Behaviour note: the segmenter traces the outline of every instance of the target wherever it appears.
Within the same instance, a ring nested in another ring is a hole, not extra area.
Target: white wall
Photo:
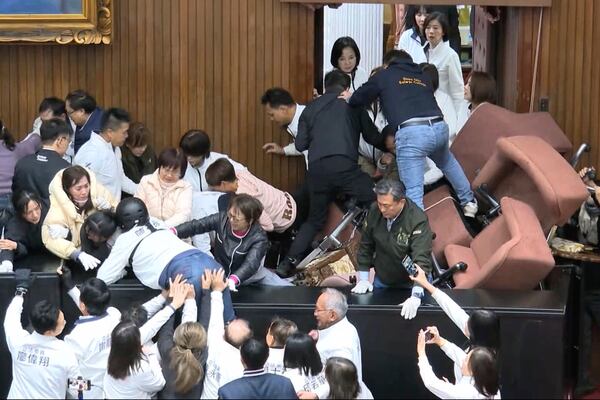
[[[383,57],[383,44],[384,6],[381,4],[349,4],[347,3],[336,9],[332,9],[328,7],[324,7],[324,34],[323,57],[323,70],[324,74],[332,68],[330,61],[331,49],[336,39],[343,36],[350,36],[356,41],[361,53],[361,57],[360,66],[369,73],[375,67],[380,65]]]

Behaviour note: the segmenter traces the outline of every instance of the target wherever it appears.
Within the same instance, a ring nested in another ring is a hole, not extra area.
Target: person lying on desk
[[[352,293],[363,294],[372,291],[374,286],[378,288],[396,287],[401,288],[412,288],[411,297],[402,303],[401,315],[408,320],[415,317],[424,293],[423,288],[409,279],[409,274],[403,266],[403,261],[407,255],[417,265],[430,274],[431,268],[432,233],[425,213],[413,202],[405,196],[404,188],[401,182],[384,179],[377,183],[374,190],[377,196],[377,202],[371,206],[362,230],[362,237],[357,257],[358,263],[358,284],[352,289]],[[375,277],[372,285],[369,281],[369,270],[372,265],[375,269]]]

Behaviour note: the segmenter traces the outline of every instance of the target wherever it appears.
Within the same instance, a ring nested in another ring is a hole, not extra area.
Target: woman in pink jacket
[[[158,168],[153,174],[142,177],[136,193],[134,197],[140,198],[147,206],[150,216],[161,220],[168,226],[174,226],[186,222],[191,219],[192,205],[192,188],[190,184],[182,179],[185,173],[187,166],[187,161],[185,156],[180,150],[173,148],[166,148],[160,154],[158,158]]]

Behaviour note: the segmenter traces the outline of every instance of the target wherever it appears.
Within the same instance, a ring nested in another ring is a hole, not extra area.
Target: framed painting
[[[0,0],[0,43],[44,43],[67,44],[110,44],[112,40],[113,10],[113,0]]]

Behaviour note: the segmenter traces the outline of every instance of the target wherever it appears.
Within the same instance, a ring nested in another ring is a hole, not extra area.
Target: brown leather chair
[[[498,199],[507,196],[524,202],[532,206],[542,226],[543,231],[547,233],[553,225],[561,225],[567,222],[588,196],[585,186],[577,173],[567,161],[549,144],[541,138],[533,136],[515,136],[497,139],[496,149],[490,158],[472,182],[472,187],[476,188],[483,184],[487,184],[487,191]]]
[[[452,143],[451,150],[454,155],[463,168],[469,181],[473,181],[478,172],[490,158],[495,149],[497,140],[502,137],[523,136],[535,136],[541,138],[560,154],[564,157],[572,148],[572,144],[554,120],[551,115],[545,112],[529,113],[516,113],[495,105],[484,103],[478,107],[471,115]]]
[[[455,287],[461,289],[476,288],[518,290],[528,290],[532,289],[547,276],[554,266],[554,260],[537,217],[532,207],[525,203],[505,196],[501,201],[502,214],[491,222],[480,234],[475,237],[468,247],[457,245],[448,245],[445,250],[445,255],[450,265],[463,261],[468,264],[468,270],[454,274]]]

